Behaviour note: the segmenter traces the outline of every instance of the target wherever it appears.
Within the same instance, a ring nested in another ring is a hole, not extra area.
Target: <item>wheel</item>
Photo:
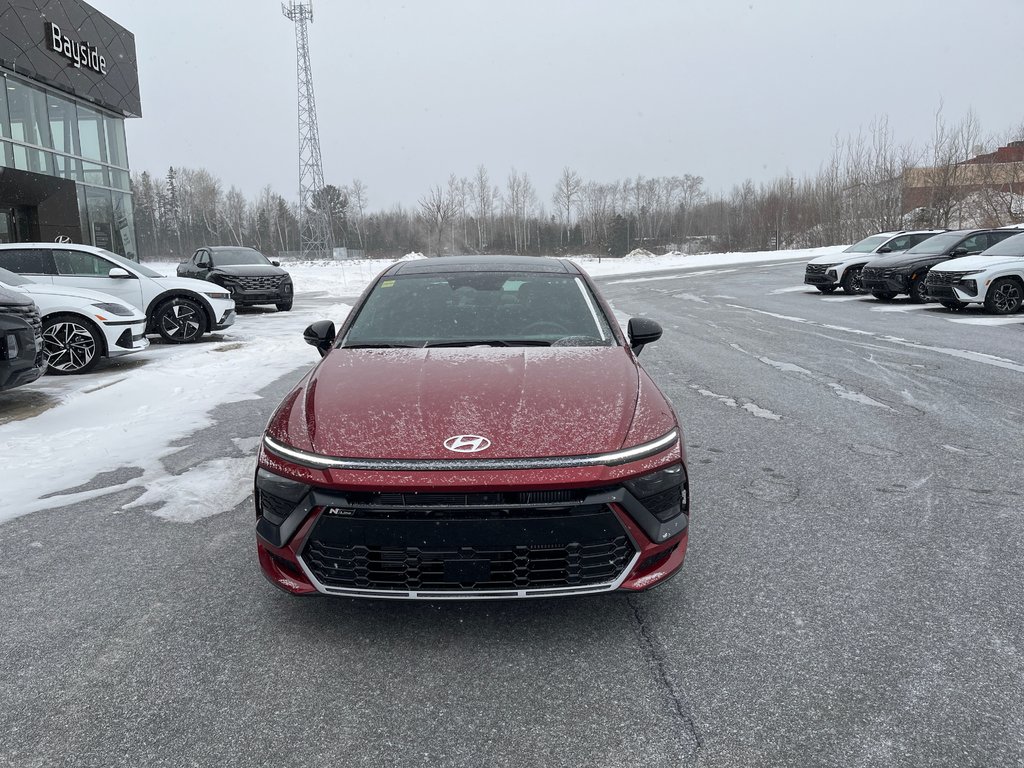
[[[202,307],[192,299],[184,297],[176,297],[162,303],[157,309],[153,317],[154,327],[164,341],[171,343],[191,343],[199,340],[206,331],[206,318]]]
[[[78,316],[69,314],[59,314],[46,317],[43,321],[43,342],[48,358],[47,373],[58,375],[86,373],[94,367],[103,353],[103,340],[97,328],[90,322]]]
[[[856,295],[865,293],[861,278],[861,267],[852,267],[845,272],[840,282],[845,294]]]
[[[289,300],[275,304],[278,311],[291,311],[293,304],[293,300],[289,298]]]
[[[939,303],[946,308],[952,311],[960,311],[967,307],[967,303],[954,299],[942,299]]]
[[[916,303],[926,303],[931,300],[926,291],[925,281],[925,277],[921,276],[912,282],[909,289],[909,294],[912,301]]]
[[[1024,300],[1024,290],[1019,282],[1012,278],[1000,278],[992,283],[987,293],[984,304],[987,311],[998,314],[1009,314],[1019,311]]]
[[[830,286],[816,286],[818,291],[823,294],[831,294],[836,290],[837,286],[832,285]]]
[[[875,298],[882,301],[890,301],[896,297],[896,292],[875,289],[871,291],[871,295]]]

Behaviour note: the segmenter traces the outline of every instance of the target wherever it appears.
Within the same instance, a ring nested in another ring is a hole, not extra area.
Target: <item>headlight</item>
[[[134,311],[130,308],[122,304],[112,303],[94,303],[92,306],[114,315],[121,316],[130,316],[134,314]]]
[[[976,270],[968,271],[962,273],[961,277],[980,274],[986,270],[980,269]]]
[[[688,480],[685,468],[681,463],[632,480],[626,481],[624,485],[659,521],[665,522],[683,513],[688,512]]]
[[[226,300],[230,298],[230,294],[228,292],[220,291],[214,292],[204,292],[204,295],[212,299]]]

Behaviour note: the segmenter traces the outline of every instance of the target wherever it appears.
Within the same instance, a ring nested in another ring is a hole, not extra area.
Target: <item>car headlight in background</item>
[[[130,316],[134,314],[134,311],[130,308],[124,305],[110,302],[111,303],[94,303],[92,306],[102,311],[107,312],[113,315],[122,316]]]
[[[230,298],[230,293],[223,291],[208,291],[203,294],[212,299],[226,300]]]

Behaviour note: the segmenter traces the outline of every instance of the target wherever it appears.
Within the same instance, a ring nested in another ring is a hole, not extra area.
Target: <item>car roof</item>
[[[398,275],[462,272],[522,272],[578,274],[579,270],[569,262],[559,259],[544,257],[518,256],[454,256],[419,259],[396,263],[385,274]]]
[[[91,245],[80,243],[37,242],[19,242],[17,243],[6,243],[0,244],[0,249],[49,248],[56,248],[82,250],[97,253],[102,253],[102,250]]]
[[[234,250],[252,250],[258,252],[258,249],[248,246],[234,246],[230,245],[226,246],[220,245],[222,246],[202,246],[199,248],[213,251]]]

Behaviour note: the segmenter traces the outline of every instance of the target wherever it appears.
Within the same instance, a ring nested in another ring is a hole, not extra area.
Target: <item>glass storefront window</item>
[[[121,190],[130,191],[130,181],[128,172],[113,168],[109,168],[108,171],[110,179],[110,186]]]
[[[81,155],[79,146],[77,110],[74,103],[49,93],[47,101],[50,130],[53,142],[53,148],[59,151],[75,155]]]
[[[86,183],[104,186],[109,186],[109,182],[106,167],[93,163],[87,162],[83,162],[83,179]]]
[[[125,133],[123,120],[105,116],[105,122],[107,146],[107,160],[110,164],[124,168],[128,167]]]
[[[13,148],[10,142],[2,141],[4,142],[0,142],[0,165],[8,167],[14,167],[14,163]]]
[[[5,77],[2,80],[2,87],[0,87],[0,136],[7,138],[11,138],[8,105],[8,91],[12,87]]]
[[[99,113],[79,105],[78,110],[80,140],[82,157],[96,160],[106,162],[106,144],[103,118]]]
[[[112,192],[114,219],[115,245],[120,245],[121,249],[114,248],[129,258],[134,260],[138,258],[134,237],[135,227],[131,194]]]
[[[114,243],[114,233],[115,227],[111,194],[109,190],[95,188],[86,186],[85,191],[86,203],[88,211],[89,229],[82,235],[95,246],[109,250],[116,250]]]
[[[43,174],[54,175],[52,154],[39,150],[31,149],[18,145],[14,145],[13,149],[14,153],[14,168]]]
[[[9,105],[12,139],[46,147],[52,146],[46,107],[46,97],[43,92],[25,85],[13,79],[7,79],[7,93]]]
[[[75,159],[66,157],[55,153],[54,158],[56,175],[68,179],[79,181],[83,181],[82,161]]]

